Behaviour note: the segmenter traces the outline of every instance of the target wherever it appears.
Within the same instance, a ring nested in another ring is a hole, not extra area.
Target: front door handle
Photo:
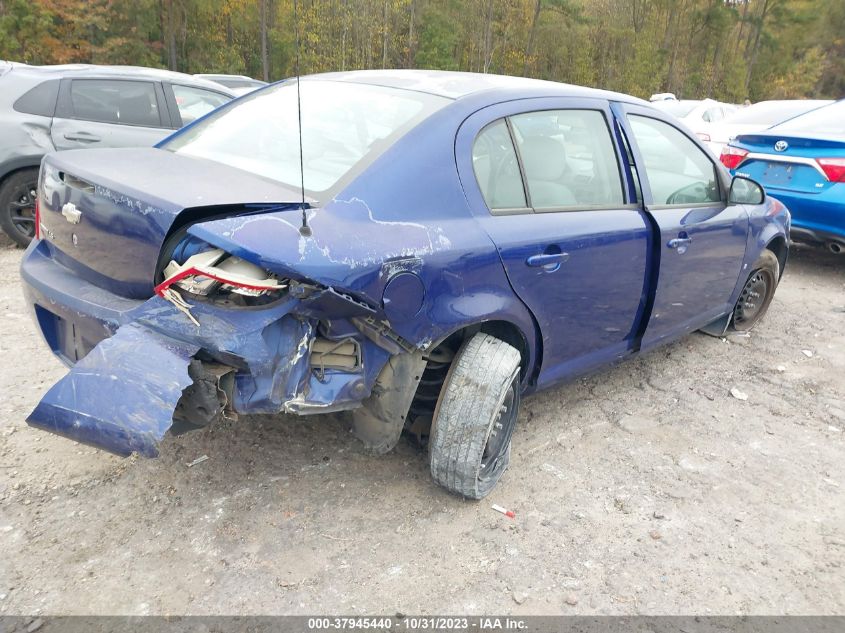
[[[526,259],[526,265],[533,267],[542,267],[548,270],[556,270],[560,265],[568,260],[570,256],[565,252],[561,252],[559,253],[547,253],[531,256]]]
[[[75,133],[67,133],[63,135],[66,140],[84,142],[89,143],[98,142],[101,140],[100,137],[87,133],[83,132],[79,132]]]

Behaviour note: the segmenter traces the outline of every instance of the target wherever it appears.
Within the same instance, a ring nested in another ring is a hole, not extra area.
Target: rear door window
[[[182,125],[186,125],[217,108],[231,99],[226,95],[199,88],[173,84],[172,89]]]
[[[639,115],[629,115],[629,121],[634,138],[645,163],[644,168],[655,205],[681,205],[717,203],[721,201],[721,197],[715,165],[705,153],[691,140],[676,128],[662,121]]]
[[[154,127],[161,127],[161,120],[153,82],[120,80],[76,79],[71,83],[70,96],[73,118],[91,121],[137,126]]]
[[[56,79],[42,82],[29,90],[16,100],[13,106],[14,110],[24,113],[50,117],[54,115],[59,90],[60,80]]]
[[[525,173],[530,205],[536,209],[616,207],[624,204],[623,189],[618,162],[608,126],[602,112],[594,110],[553,110],[521,114],[511,117],[514,135]]]
[[[477,181],[488,208],[498,210],[523,208],[527,206],[519,164],[505,120],[501,119],[484,128],[478,136],[473,146],[472,157],[473,167]]]

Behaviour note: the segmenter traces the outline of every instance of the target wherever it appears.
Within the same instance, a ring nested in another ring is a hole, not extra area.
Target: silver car
[[[19,245],[27,245],[34,234],[35,192],[41,158],[47,153],[59,150],[104,147],[151,146],[179,128],[232,99],[235,94],[224,86],[185,74],[156,69],[122,66],[68,65],[39,67],[0,61],[0,228]]]

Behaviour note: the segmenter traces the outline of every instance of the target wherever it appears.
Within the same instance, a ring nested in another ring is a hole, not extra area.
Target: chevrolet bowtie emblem
[[[69,223],[73,224],[77,224],[81,221],[82,213],[74,204],[69,202],[63,205],[61,213],[66,219]]]

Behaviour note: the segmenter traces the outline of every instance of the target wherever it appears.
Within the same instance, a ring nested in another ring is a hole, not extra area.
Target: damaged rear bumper
[[[397,353],[395,340],[381,339],[376,328],[364,333],[354,324],[368,316],[353,307],[338,319],[322,320],[318,312],[322,302],[331,302],[336,310],[339,294],[328,292],[310,299],[290,294],[274,304],[257,308],[233,309],[196,301],[190,310],[199,327],[165,299],[155,296],[143,302],[122,298],[87,282],[49,256],[49,245],[36,239],[25,255],[21,269],[27,301],[34,307],[34,318],[52,351],[71,367],[70,372],[51,388],[27,420],[32,425],[124,456],[134,452],[147,456],[158,455],[158,445],[173,423],[173,414],[184,392],[193,382],[188,370],[192,362],[200,361],[233,368],[234,376],[226,401],[234,412],[243,414],[288,412],[300,415],[358,408],[370,396],[389,358]],[[355,348],[358,360],[348,366],[331,366],[334,351]],[[397,438],[399,432],[391,428],[387,436]],[[333,343],[345,341],[352,343],[337,347]]]

